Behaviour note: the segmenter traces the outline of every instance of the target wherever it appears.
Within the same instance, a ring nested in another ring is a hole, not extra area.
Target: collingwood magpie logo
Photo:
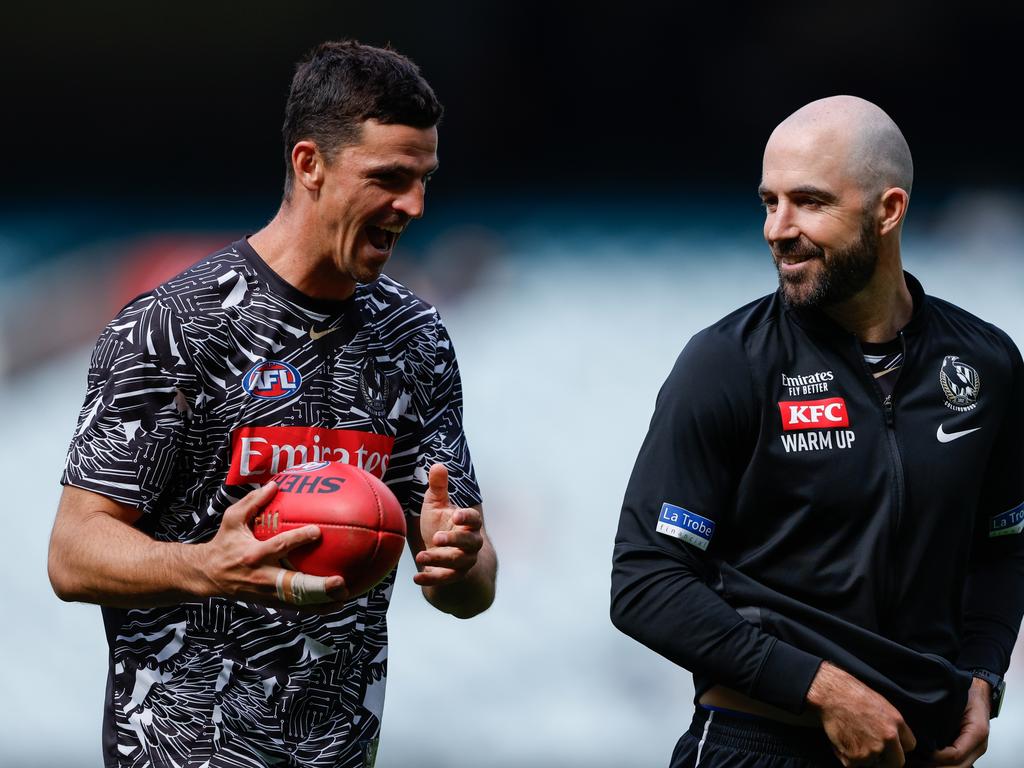
[[[946,397],[946,406],[955,412],[966,412],[976,408],[980,389],[980,376],[975,368],[962,361],[955,355],[948,355],[944,357],[939,376],[940,385]]]
[[[375,416],[380,417],[386,414],[392,390],[391,384],[386,376],[379,368],[373,356],[368,356],[364,361],[360,374],[359,386],[361,395],[367,412]]]

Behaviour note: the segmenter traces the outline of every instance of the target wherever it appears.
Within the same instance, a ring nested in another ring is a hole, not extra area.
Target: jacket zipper
[[[905,478],[901,452],[898,443],[895,430],[895,409],[894,405],[897,387],[901,378],[902,368],[906,363],[906,341],[902,330],[898,335],[901,344],[902,360],[890,395],[886,397],[865,360],[859,340],[854,337],[859,359],[882,407],[890,456],[894,469],[896,485],[896,501],[891,529],[893,545],[895,547],[901,525],[905,499]],[[887,571],[886,578],[884,612],[882,618],[886,623],[894,608],[893,600],[894,590]]]

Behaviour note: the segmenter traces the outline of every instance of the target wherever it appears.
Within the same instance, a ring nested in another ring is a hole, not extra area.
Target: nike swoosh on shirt
[[[873,374],[875,379],[879,378],[899,369],[902,365],[896,365],[886,369]]]
[[[314,327],[310,327],[309,331],[309,335],[312,340],[317,340],[337,330],[338,326],[335,326],[323,331],[317,331]]]
[[[940,443],[948,443],[973,432],[978,431],[981,427],[949,433],[947,433],[943,430],[943,426],[940,424],[937,430],[936,437]]]

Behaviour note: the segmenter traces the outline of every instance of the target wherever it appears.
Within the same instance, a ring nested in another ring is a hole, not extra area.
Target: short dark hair
[[[297,66],[288,97],[282,130],[286,163],[285,200],[289,199],[293,182],[291,154],[296,142],[307,139],[313,140],[329,163],[337,151],[360,140],[362,124],[365,120],[373,119],[385,124],[398,124],[427,129],[438,124],[443,114],[443,107],[415,64],[406,57],[389,48],[378,48],[350,40],[324,42],[311,50]]]

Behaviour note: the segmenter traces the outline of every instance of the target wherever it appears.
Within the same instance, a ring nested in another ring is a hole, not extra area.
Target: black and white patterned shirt
[[[338,460],[358,465],[384,478],[410,515],[418,515],[431,463],[442,461],[449,467],[452,504],[475,505],[481,500],[462,426],[461,384],[452,344],[435,309],[386,276],[361,287],[347,301],[316,300],[301,293],[273,273],[243,238],[130,303],[102,332],[92,357],[84,406],[69,450],[62,482],[108,496],[143,512],[136,526],[160,541],[201,542],[214,536],[226,507],[282,469],[307,461]],[[382,713],[386,667],[386,615],[394,573],[376,587],[331,616],[311,615],[220,598],[149,609],[103,609],[111,662],[104,723],[104,756],[107,767],[328,766],[342,768],[372,764]]]

